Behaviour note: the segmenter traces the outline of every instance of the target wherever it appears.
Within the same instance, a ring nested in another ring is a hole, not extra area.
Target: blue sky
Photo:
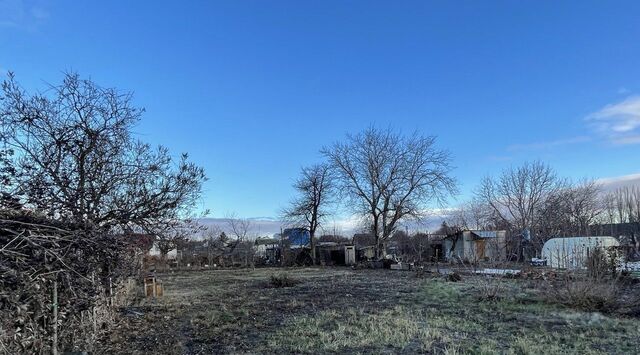
[[[168,146],[174,153],[189,152],[193,160],[206,168],[209,178],[201,204],[220,217],[232,211],[244,217],[275,216],[292,195],[291,184],[301,166],[320,161],[318,149],[372,124],[438,136],[438,145],[452,152],[462,194],[459,199],[467,198],[481,177],[527,160],[543,159],[565,176],[603,178],[640,173],[640,47],[640,1],[252,1],[38,1],[0,0],[0,71],[12,70],[26,89],[44,88],[45,82],[57,83],[65,70],[74,70],[106,86],[135,91],[135,102],[148,110],[135,130],[144,141]]]

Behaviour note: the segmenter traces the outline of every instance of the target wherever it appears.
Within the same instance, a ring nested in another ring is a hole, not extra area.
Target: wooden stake
[[[52,302],[53,316],[53,330],[52,351],[52,355],[57,355],[58,353],[58,298],[57,285],[57,281],[54,281],[53,286],[53,298]]]

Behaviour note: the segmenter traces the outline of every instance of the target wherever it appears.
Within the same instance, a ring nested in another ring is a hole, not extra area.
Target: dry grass
[[[299,316],[292,319],[291,323],[271,336],[268,341],[269,348],[280,349],[292,352],[313,352],[319,349],[332,352],[382,348],[397,349],[405,349],[413,342],[430,339],[434,337],[422,323],[420,318],[412,314],[404,308],[400,306],[373,314],[362,308],[350,308],[343,310],[327,310],[311,316]]]
[[[545,300],[551,303],[559,303],[575,309],[586,311],[612,313],[620,308],[621,289],[616,280],[564,280],[559,282],[555,282],[546,288]]]
[[[536,289],[528,281],[497,278],[490,281],[499,283],[500,297],[491,297],[491,303],[477,296],[483,293],[484,277],[465,275],[462,282],[447,282],[443,278],[415,277],[414,273],[383,270],[352,270],[345,268],[304,268],[285,271],[290,278],[302,281],[294,287],[265,287],[265,282],[280,269],[213,271],[167,274],[163,277],[166,289],[165,297],[159,301],[143,303],[140,307],[145,316],[124,318],[118,331],[102,342],[103,353],[157,353],[180,354],[215,353],[343,353],[530,354],[548,354],[637,353],[637,341],[640,337],[640,324],[639,320],[574,310],[557,303],[551,304],[538,297]]]
[[[277,288],[286,287],[291,287],[301,282],[299,280],[295,279],[292,277],[287,273],[276,273],[278,274],[271,275],[269,279],[270,283],[270,285]]]

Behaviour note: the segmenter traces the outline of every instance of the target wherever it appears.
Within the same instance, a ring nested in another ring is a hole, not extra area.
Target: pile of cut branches
[[[104,232],[90,226],[70,224],[50,219],[22,210],[0,210],[0,353],[35,353],[52,352],[53,348],[64,350],[88,350],[98,331],[106,326],[105,309],[108,309],[109,296],[114,284],[134,271],[131,267],[135,252],[127,243],[123,235]]]

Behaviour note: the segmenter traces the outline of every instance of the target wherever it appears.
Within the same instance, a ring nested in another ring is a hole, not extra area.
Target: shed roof
[[[485,239],[490,238],[497,238],[497,231],[476,230],[471,230],[473,231],[470,231],[473,235],[479,238]]]
[[[257,238],[255,241],[255,245],[263,245],[278,244],[279,242],[279,240],[274,238]]]

